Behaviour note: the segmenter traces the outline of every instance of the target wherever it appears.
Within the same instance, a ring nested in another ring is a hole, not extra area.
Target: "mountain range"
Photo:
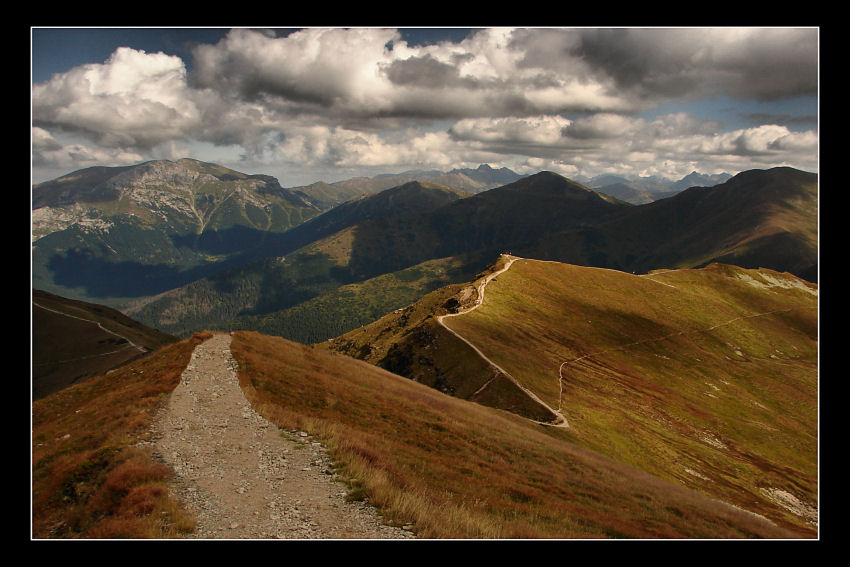
[[[396,174],[380,174],[371,178],[359,177],[331,183],[317,182],[306,186],[292,187],[293,191],[307,197],[312,202],[324,210],[332,208],[350,199],[373,194],[414,181],[432,183],[451,187],[467,193],[476,193],[508,184],[524,177],[505,167],[496,170],[485,163],[474,169],[468,168],[454,169],[448,172],[433,170],[413,170]]]
[[[129,168],[91,168],[33,188],[33,286],[56,294],[116,307],[147,325],[184,337],[198,328],[252,328],[304,342],[318,342],[360,326],[443,285],[465,281],[506,249],[525,256],[630,271],[699,266],[715,261],[787,271],[815,280],[817,272],[817,176],[788,168],[745,172],[711,187],[695,187],[643,205],[634,205],[548,171],[523,177],[503,169],[454,170],[442,178],[461,175],[482,185],[517,176],[512,183],[473,193],[428,181],[408,181],[383,190],[373,189],[323,212],[302,189],[284,189],[267,176],[252,176],[191,160],[152,162]],[[392,183],[414,176],[413,172],[399,176],[380,176],[372,179]]]
[[[307,431],[328,446],[351,491],[426,538],[813,538],[818,534],[818,176],[788,167],[746,171],[666,195],[658,185],[647,202],[632,203],[601,190],[623,182],[610,179],[580,182],[547,171],[525,176],[487,167],[449,172],[410,172],[410,177],[382,176],[345,183],[285,189],[270,177],[244,174],[191,159],[76,172],[33,188],[33,521],[35,537],[135,537],[186,524],[179,504],[145,475],[159,466],[141,451],[155,409],[177,384],[195,346],[215,331],[235,331],[231,348],[243,390],[254,407],[280,428]]]
[[[254,258],[284,255],[318,237],[315,224],[292,233],[287,233],[313,217],[330,211],[346,201],[356,200],[413,182],[441,185],[462,193],[478,193],[504,186],[524,178],[507,168],[495,169],[483,164],[475,169],[458,169],[447,172],[416,171],[286,189],[270,176],[245,174],[216,165],[183,158],[174,162],[162,160],[122,167],[91,167],[33,186],[32,199],[33,278],[36,287],[75,299],[94,300],[122,308],[135,298],[152,296]],[[386,211],[375,216],[388,216],[407,211],[385,202]],[[326,226],[332,226],[331,216],[325,218]],[[619,193],[627,202],[632,197]],[[373,210],[380,204],[370,201]]]
[[[817,176],[786,167],[746,172],[713,187],[693,187],[674,196],[643,205],[629,204],[550,172],[542,172],[507,185],[461,198],[461,192],[432,184],[412,182],[370,196],[358,198],[266,240],[269,257],[239,263],[154,296],[123,304],[125,311],[150,326],[184,337],[197,328],[252,328],[304,342],[318,342],[370,322],[382,314],[409,304],[423,294],[447,284],[466,281],[500,253],[509,250],[523,256],[635,272],[668,267],[698,267],[717,261],[754,268],[767,267],[817,281]],[[382,288],[380,295],[365,291]]]

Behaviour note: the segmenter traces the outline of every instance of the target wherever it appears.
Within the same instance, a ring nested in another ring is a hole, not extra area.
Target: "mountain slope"
[[[502,252],[511,251],[519,255],[639,273],[660,268],[700,266],[715,261],[781,270],[816,279],[817,235],[817,175],[786,168],[748,172],[713,188],[692,188],[675,197],[640,206],[624,203],[547,171],[505,186],[409,213],[358,215],[331,211],[281,236],[282,252],[342,225],[347,227],[280,258],[247,264],[170,292],[132,314],[147,324],[184,336],[198,328],[256,328],[306,343],[323,340],[372,321],[371,317],[408,305],[423,294],[445,284],[466,282]],[[389,203],[381,194],[350,202],[352,213],[368,211],[367,203]],[[366,294],[380,281],[385,286],[380,292]],[[307,308],[322,303],[316,312]],[[308,330],[303,322],[313,321]]]
[[[92,376],[100,375],[127,362],[175,341],[175,337],[146,327],[115,310],[99,305],[66,299],[40,290],[32,290],[32,379],[33,399],[38,399]]]
[[[419,214],[434,210],[459,199],[469,196],[469,194],[440,184],[425,182],[411,181],[371,195],[364,194],[353,198],[291,229],[276,239],[272,255],[283,255],[368,220],[385,218],[393,216]]]
[[[550,172],[541,172],[510,184],[483,192],[414,217],[399,217],[359,225],[355,231],[348,268],[356,273],[371,276],[416,264],[425,260],[475,252],[490,252],[494,256],[508,247],[518,247],[538,240],[546,235],[588,223],[598,223],[631,206]]]
[[[434,538],[701,538],[801,537],[798,533],[773,526],[765,520],[577,446],[515,416],[460,400],[358,361],[281,339],[248,332],[237,332],[231,346],[245,395],[260,412],[282,428],[299,428],[319,437],[329,449],[338,474],[348,478],[354,495],[367,498],[389,521],[412,524],[419,537]]]
[[[32,538],[173,538],[193,530],[194,520],[176,500],[168,484],[173,472],[142,446],[141,442],[151,439],[151,420],[167,395],[179,384],[182,372],[190,362],[194,346],[205,340],[201,335],[164,346],[143,357],[123,365],[111,373],[92,377],[32,402]]]
[[[816,174],[782,167],[765,170],[753,170],[741,173],[724,183],[711,187],[693,187],[672,197],[630,209],[613,219],[552,235],[534,245],[516,249],[524,256],[640,273],[655,269],[705,266],[714,261],[754,268],[763,267],[792,273],[814,282],[817,277],[818,232],[818,178]]]
[[[187,159],[175,161],[155,161],[127,167],[86,169],[34,186],[32,191],[33,279],[36,287],[79,299],[96,299],[116,305],[124,298],[156,294],[210,273],[223,264],[260,253],[269,237],[283,232],[318,214],[318,209],[305,199],[281,187],[275,179],[264,175],[247,175],[215,165]]]
[[[321,296],[331,298],[336,289],[398,273],[392,288],[382,293],[388,299],[381,314],[413,302],[421,293],[449,283],[463,281],[490,262],[492,258],[508,246],[536,242],[542,235],[608,217],[623,208],[632,207],[546,171],[499,188],[460,199],[458,193],[436,184],[409,183],[341,206],[341,211],[331,210],[282,236],[296,242],[322,236],[330,227],[345,227],[282,257],[245,264],[171,291],[128,312],[146,324],[182,335],[200,327],[222,329],[245,328],[244,320],[287,318],[285,311]],[[404,290],[412,279],[417,281],[415,294]],[[369,321],[355,319],[346,331]],[[304,335],[292,334],[287,337],[304,340]],[[266,328],[281,327],[271,321]],[[365,304],[374,300],[363,297]]]
[[[308,432],[331,452],[333,472],[349,484],[349,500],[368,499],[390,523],[410,526],[422,538],[794,538],[802,534],[780,528],[756,516],[622,464],[552,435],[510,414],[464,402],[350,358],[268,336],[239,332],[234,335],[231,350],[238,363],[239,383],[253,407],[281,428]],[[174,473],[150,452],[152,415],[181,380],[181,372],[190,364],[193,347],[210,336],[205,333],[168,346],[120,368],[115,373],[78,384],[33,403],[33,536],[39,538],[148,538],[190,537],[195,521],[174,497],[169,482]],[[256,512],[270,513],[266,501]]]
[[[388,189],[414,181],[444,185],[466,193],[477,193],[513,182],[524,177],[506,168],[494,169],[484,163],[476,169],[455,169],[448,172],[434,171],[410,171],[397,174],[388,174],[378,175],[371,178],[361,177],[331,183],[319,182],[304,186],[290,188],[293,192],[304,196],[323,210],[329,210],[340,204],[358,197],[372,195]]]
[[[817,287],[791,275],[719,265],[702,269],[659,272],[644,276],[550,262],[521,259],[487,285],[485,300],[476,310],[444,321],[506,372],[567,418],[570,428],[557,430],[559,436],[675,483],[688,486],[802,532],[812,534],[817,517],[817,407]],[[456,286],[435,292],[411,307],[320,346],[363,359],[459,397],[539,419],[518,403],[519,390],[505,391],[476,352],[438,329],[433,317],[477,300],[473,287]]]

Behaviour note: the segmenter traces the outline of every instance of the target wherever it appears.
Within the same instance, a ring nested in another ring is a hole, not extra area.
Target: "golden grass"
[[[348,482],[351,498],[367,498],[391,523],[412,525],[419,536],[429,538],[684,538],[796,537],[791,533],[728,506],[553,437],[546,430],[512,414],[460,400],[354,359],[253,332],[236,332],[231,349],[239,365],[239,382],[255,409],[282,428],[300,428],[320,437],[331,452],[337,472]]]
[[[635,467],[766,516],[774,522],[813,536],[817,528],[768,499],[760,489],[779,487],[817,506],[818,424],[817,366],[817,297],[801,288],[817,289],[814,285],[797,282],[800,287],[759,287],[753,281],[796,281],[791,276],[719,265],[700,270],[667,271],[645,277],[607,270],[521,259],[488,286],[483,307],[447,322],[552,406],[560,405],[572,428],[557,435]],[[559,369],[563,362],[563,382],[559,391]]]
[[[160,349],[113,372],[70,387],[32,403],[32,537],[37,538],[161,538],[178,537],[194,528],[194,521],[168,494],[169,469],[153,459],[148,451],[135,446],[149,435],[152,416],[157,407],[176,386],[195,346],[212,335],[200,332],[190,338]]]

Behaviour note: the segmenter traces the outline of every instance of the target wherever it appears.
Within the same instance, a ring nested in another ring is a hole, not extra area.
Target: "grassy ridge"
[[[812,509],[817,507],[817,310],[816,287],[787,274],[714,265],[702,270],[683,270],[639,276],[613,271],[521,259],[488,286],[483,307],[446,322],[555,408],[559,403],[572,428],[558,435],[616,459],[765,516],[779,524],[814,533]],[[793,513],[774,497],[781,490],[811,508]],[[563,362],[563,382],[560,394],[559,369]]]
[[[590,538],[631,537],[708,538],[791,537],[795,535],[746,513],[554,437],[517,416],[460,400],[357,360],[281,339],[250,332],[237,332],[230,347],[239,365],[239,380],[254,408],[281,427],[304,429],[321,437],[333,455],[338,473],[349,480],[352,498],[366,498],[380,508],[385,518],[398,523],[412,523],[420,536],[436,538]]]
[[[130,363],[108,374],[69,387],[32,403],[32,537],[37,538],[166,538],[177,537],[194,529],[194,520],[168,495],[167,484],[172,472],[136,444],[149,437],[152,414],[165,397],[175,388],[196,344],[204,340],[205,335],[198,335],[160,349],[145,358]]]
[[[476,354],[469,346],[438,323],[433,316],[448,313],[446,305],[452,305],[457,296],[466,297],[465,302],[473,301],[477,294],[473,287],[466,283],[449,285],[430,292],[415,303],[389,313],[372,323],[316,345],[320,348],[348,355],[457,397],[515,413],[534,420],[549,422],[555,417],[549,409],[540,405]],[[501,267],[498,262],[485,271],[470,277],[476,280],[491,269]]]

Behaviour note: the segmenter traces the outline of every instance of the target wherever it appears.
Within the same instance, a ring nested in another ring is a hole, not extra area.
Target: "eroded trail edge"
[[[282,430],[256,412],[245,397],[239,385],[230,348],[231,337],[227,334],[217,334],[196,347],[180,382],[154,420],[151,444],[155,455],[172,468],[175,474],[171,490],[196,518],[196,531],[187,537],[203,539],[393,539],[413,538],[413,534],[403,528],[385,525],[373,507],[364,502],[346,501],[346,486],[334,479],[330,460],[321,444],[313,440],[304,432]]]

